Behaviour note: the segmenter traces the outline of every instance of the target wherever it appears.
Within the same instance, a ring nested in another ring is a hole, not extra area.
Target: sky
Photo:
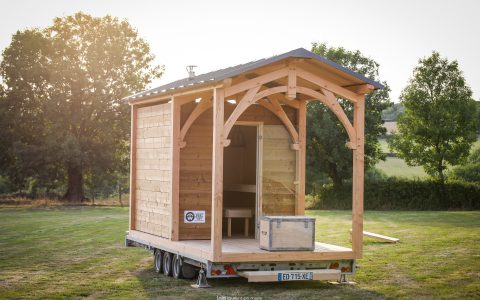
[[[0,49],[7,48],[15,31],[33,27],[48,27],[54,17],[66,16],[81,11],[99,17],[107,14],[128,20],[149,43],[157,63],[165,66],[165,72],[161,79],[152,82],[152,88],[187,76],[186,65],[198,65],[195,73],[199,74],[283,53],[301,47],[310,50],[312,42],[325,42],[330,46],[360,51],[380,63],[380,79],[388,83],[392,90],[391,99],[397,103],[402,89],[406,86],[419,59],[429,55],[434,50],[451,60],[457,60],[468,84],[473,90],[475,99],[480,99],[480,11],[480,1],[455,0],[445,1],[412,1],[408,0],[392,1],[355,0],[349,1],[257,0],[227,1],[163,1],[79,0],[73,1],[61,0],[28,1],[22,0],[8,1],[0,0]]]

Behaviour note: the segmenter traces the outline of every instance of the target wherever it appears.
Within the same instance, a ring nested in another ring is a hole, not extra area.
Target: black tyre
[[[172,265],[172,274],[174,278],[179,279],[183,278],[182,265],[182,260],[180,256],[179,255],[175,255],[173,258]]]
[[[168,252],[164,252],[163,257],[163,261],[162,266],[163,264],[163,272],[165,275],[172,276],[172,254]]]
[[[161,250],[157,249],[154,254],[154,264],[155,272],[160,273],[163,271],[162,268],[163,263],[162,261],[163,257],[162,252]]]
[[[183,262],[182,267],[182,272],[183,278],[187,279],[191,279],[195,278],[196,273],[196,269],[194,266],[187,263]]]

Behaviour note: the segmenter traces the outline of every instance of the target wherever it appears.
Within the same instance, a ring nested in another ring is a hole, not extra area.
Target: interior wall
[[[263,136],[262,197],[262,215],[295,215],[295,208],[297,195],[295,182],[296,180],[296,169],[297,151],[291,149],[292,141],[288,132],[284,126],[276,125],[265,125],[263,128]]]
[[[180,177],[179,214],[180,218],[179,227],[179,239],[210,239],[211,233],[211,209],[212,197],[211,193],[212,183],[212,126],[213,122],[212,107],[199,117],[192,125],[187,133],[185,138],[186,146],[180,150]],[[284,124],[272,113],[259,105],[252,105],[240,116],[239,121],[257,121],[267,125],[280,125]],[[205,210],[206,214],[206,223],[185,224],[183,220],[184,210]],[[182,106],[181,113],[181,124],[183,125],[191,112],[197,104],[192,102]],[[296,124],[296,110],[289,107],[284,107],[288,117]],[[226,121],[236,106],[226,102],[225,105],[225,119]]]

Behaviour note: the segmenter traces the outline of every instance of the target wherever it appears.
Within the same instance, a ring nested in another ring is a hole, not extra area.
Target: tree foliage
[[[317,101],[309,103],[307,113],[307,169],[307,179],[310,183],[316,180],[319,172],[326,173],[336,186],[341,185],[344,180],[352,177],[352,151],[344,146],[348,140],[348,136],[344,128],[333,113],[326,107]],[[377,138],[386,132],[382,125],[381,112],[391,105],[388,85],[384,82],[385,88],[366,96],[365,127],[365,165],[367,169],[373,166],[381,159],[385,158]],[[329,47],[324,43],[313,43],[312,52],[320,55],[376,81],[380,81],[379,74],[379,64],[372,59],[365,56],[359,51],[350,51],[340,47]],[[339,98],[340,104],[351,121],[353,121],[353,105],[348,101]]]
[[[480,184],[480,146],[477,146],[470,154],[464,164],[456,167],[450,172],[449,177],[450,179],[464,181],[473,183]]]
[[[390,147],[410,165],[421,165],[427,173],[442,183],[445,181],[445,171],[448,165],[456,165],[462,162],[468,156],[470,147],[476,139],[476,106],[472,98],[472,92],[466,83],[462,73],[459,69],[457,61],[450,62],[445,58],[440,57],[439,53],[433,52],[430,56],[420,60],[408,85],[401,93],[401,102],[405,109],[404,114],[400,116],[397,124],[398,132],[390,141]]]
[[[0,70],[4,85],[4,97],[0,104],[0,112],[5,131],[0,138],[3,149],[0,160],[3,170],[21,186],[29,176],[35,178],[47,186],[57,186],[62,183],[67,186],[65,198],[77,201],[83,199],[85,178],[91,174],[101,177],[118,172],[128,166],[129,107],[118,101],[124,97],[145,87],[152,79],[161,76],[162,67],[153,65],[154,58],[147,43],[127,21],[108,16],[97,18],[81,12],[70,16],[54,19],[53,25],[47,28],[18,31],[12,38],[11,44],[4,50]]]

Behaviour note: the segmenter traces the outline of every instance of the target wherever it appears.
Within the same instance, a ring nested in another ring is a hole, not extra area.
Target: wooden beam
[[[375,87],[373,85],[369,84],[358,84],[360,85],[346,86],[343,87],[357,94],[364,95],[364,94],[368,94],[374,91],[375,89]]]
[[[130,195],[129,199],[130,203],[129,228],[129,230],[135,230],[136,226],[135,227],[136,219],[136,151],[137,124],[138,110],[137,105],[131,105],[131,133],[130,156]]]
[[[140,105],[149,104],[153,105],[162,103],[170,100],[172,96],[178,97],[190,95],[197,93],[209,91],[216,88],[222,87],[222,84],[215,83],[213,84],[207,84],[209,85],[200,84],[197,86],[193,86],[189,89],[185,90],[179,88],[176,93],[174,89],[170,92],[161,93],[157,96],[151,97],[147,96],[135,98],[128,101],[131,104]],[[190,102],[193,100],[186,101],[186,103]]]
[[[262,100],[264,101],[259,101],[258,104],[259,104],[267,109],[276,115],[282,122],[285,126],[289,132],[292,138],[292,140],[294,144],[298,144],[298,140],[299,140],[297,131],[281,106],[276,99],[268,99],[269,102]]]
[[[297,77],[295,65],[292,63],[289,64],[288,77],[288,83],[287,87],[288,87],[286,95],[287,99],[290,100],[296,99],[296,95],[297,91],[296,89],[297,85]]]
[[[278,94],[273,94],[267,97],[270,99],[274,99],[281,103],[289,106],[293,108],[298,109],[300,105],[300,101],[298,99],[299,94],[297,94],[297,100],[290,100],[286,99],[285,95],[281,93],[276,93]]]
[[[185,137],[189,129],[196,119],[204,112],[213,106],[212,101],[212,99],[202,99],[191,113],[182,127],[180,134],[179,142],[180,144],[180,148],[181,148],[185,147],[186,143],[185,141]]]
[[[244,111],[252,104],[256,101],[255,98],[259,89],[260,89],[260,86],[256,86],[249,90],[240,101],[237,105],[234,110],[225,123],[223,130],[224,138],[227,140],[228,138],[229,133],[237,120]],[[229,141],[225,141],[227,147],[229,143]],[[222,120],[222,125],[223,123],[223,118]]]
[[[225,89],[225,98],[235,94],[248,90],[250,90],[256,87],[259,87],[264,84],[278,79],[287,76],[289,71],[288,66],[280,69],[257,77],[231,86],[226,88]]]
[[[353,183],[352,192],[352,249],[355,254],[356,258],[361,258],[363,249],[363,213],[364,207],[363,203],[364,191],[364,139],[365,103],[364,96],[361,96],[354,105],[354,126],[356,134],[356,147],[353,151],[353,175],[352,179]]]
[[[322,88],[330,91],[335,94],[352,102],[356,102],[361,96],[347,89],[333,83],[316,75],[305,70],[297,67],[296,72],[298,76],[312,83],[313,83]]]
[[[176,102],[172,95],[171,102],[171,117],[172,131],[171,135],[172,141],[172,163],[171,168],[172,172],[171,187],[171,240],[175,241],[179,241],[179,215],[180,217],[179,208],[179,198],[180,190],[179,192],[180,178],[180,146],[179,142],[181,141],[180,136],[181,105],[177,100]]]
[[[298,138],[299,150],[297,153],[297,182],[298,180],[297,188],[296,215],[304,215],[305,205],[305,189],[306,155],[306,101],[301,101],[299,109],[297,111],[298,133]]]
[[[344,127],[345,128],[350,141],[349,147],[352,149],[355,147],[356,135],[355,131],[350,121],[341,107],[333,93],[327,90],[323,90],[325,94],[322,94],[309,88],[303,87],[297,87],[297,92],[310,96],[326,105],[337,117]]]
[[[224,136],[224,89],[215,89],[213,99],[213,138],[212,171],[212,203],[211,236],[211,242],[212,256],[215,261],[220,261],[222,254],[222,220],[223,198],[223,172]],[[256,91],[253,92],[252,98]]]

